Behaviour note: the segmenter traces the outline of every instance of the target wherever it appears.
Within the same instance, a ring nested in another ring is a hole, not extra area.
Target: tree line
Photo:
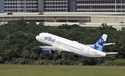
[[[107,60],[112,60],[112,61],[116,59],[124,59],[125,57],[125,31],[124,27],[121,31],[117,31],[115,28],[103,24],[102,26],[97,28],[97,27],[90,28],[88,27],[81,27],[77,25],[67,26],[69,25],[56,26],[44,26],[41,22],[38,26],[35,22],[28,22],[21,20],[22,21],[18,21],[14,22],[12,21],[0,26],[0,63],[3,64],[44,64],[62,65],[87,65],[100,64],[105,64]],[[115,56],[111,56],[104,58],[89,58],[77,55],[73,53],[61,52],[59,53],[55,51],[55,53],[51,54],[46,54],[46,55],[42,53],[40,48],[39,47],[40,45],[44,45],[43,44],[36,41],[35,36],[42,32],[48,32],[65,38],[77,41],[81,43],[87,44],[91,44],[95,43],[95,42],[101,34],[105,33],[109,35],[107,43],[108,42],[114,42],[117,44],[112,46],[108,46],[103,50],[106,51],[114,51],[119,52],[119,54]]]

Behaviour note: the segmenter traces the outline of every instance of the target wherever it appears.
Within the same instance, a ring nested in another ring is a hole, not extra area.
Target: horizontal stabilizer
[[[104,52],[108,55],[113,55],[118,54],[118,52]]]
[[[104,46],[113,45],[117,44],[115,43],[105,43]]]

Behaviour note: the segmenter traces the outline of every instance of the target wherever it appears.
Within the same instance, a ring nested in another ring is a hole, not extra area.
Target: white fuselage
[[[78,42],[66,39],[49,33],[40,33],[40,34],[36,36],[36,38],[38,41],[52,46],[58,50],[64,50],[62,51],[72,52],[83,56],[90,57],[105,57],[106,55],[104,52],[100,51],[97,50],[92,48],[89,46],[82,44]]]

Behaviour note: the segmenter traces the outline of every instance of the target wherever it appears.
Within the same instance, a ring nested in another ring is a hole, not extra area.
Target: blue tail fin
[[[92,44],[92,48],[97,49],[95,50],[103,51],[104,45],[105,41],[106,43],[107,38],[107,34],[103,34],[99,39],[100,40],[96,40],[98,41],[93,45]]]

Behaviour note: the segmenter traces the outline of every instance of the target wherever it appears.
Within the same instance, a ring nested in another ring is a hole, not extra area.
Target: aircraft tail
[[[92,45],[92,48],[97,49],[95,50],[103,51],[104,45],[107,40],[107,36],[108,38],[107,34],[103,34],[97,41],[96,43]]]

